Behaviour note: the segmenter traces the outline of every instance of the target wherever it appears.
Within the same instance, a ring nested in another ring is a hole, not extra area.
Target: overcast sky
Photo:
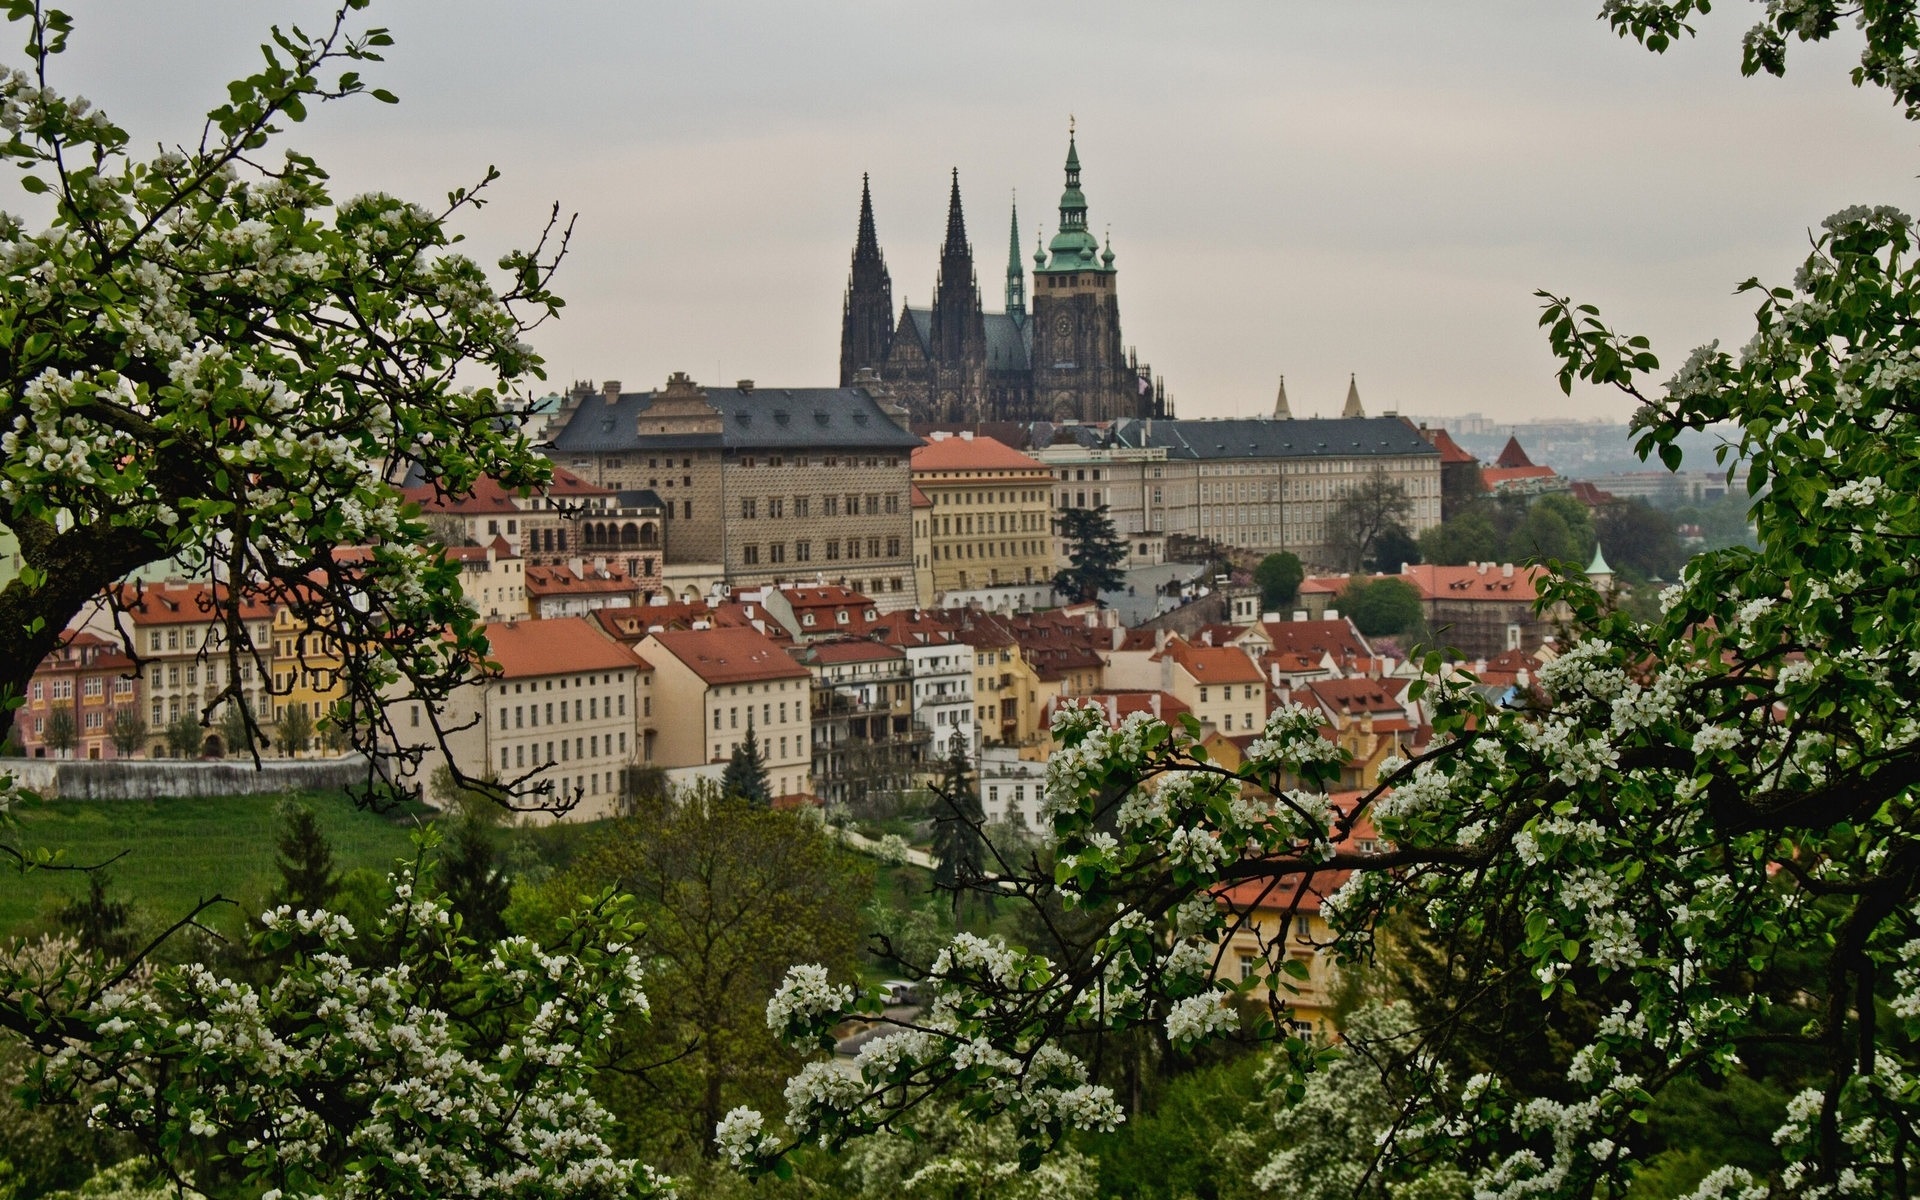
[[[560,278],[566,317],[536,335],[554,380],[618,378],[635,390],[684,369],[699,379],[810,387],[836,381],[840,310],[863,170],[872,174],[879,233],[899,303],[931,299],[951,168],[958,168],[983,292],[1000,306],[1010,198],[1017,188],[1028,255],[1037,221],[1053,232],[1069,113],[1077,117],[1091,225],[1112,231],[1125,336],[1166,380],[1183,416],[1264,413],[1283,373],[1296,413],[1336,415],[1351,371],[1371,411],[1625,417],[1629,406],[1601,392],[1560,396],[1536,321],[1536,287],[1571,293],[1651,338],[1669,366],[1707,338],[1744,343],[1753,305],[1730,294],[1742,278],[1787,279],[1821,217],[1852,202],[1916,207],[1916,133],[1880,96],[1845,83],[1853,45],[1794,51],[1787,80],[1740,78],[1737,41],[1758,6],[1727,5],[1705,21],[1700,39],[1657,58],[1609,34],[1593,0],[1259,0],[1194,3],[877,2],[411,2],[377,4],[368,20],[392,27],[398,42],[372,79],[402,102],[329,105],[291,138],[334,172],[341,194],[376,188],[430,203],[497,164],[494,204],[462,225],[483,261],[536,234],[552,202],[579,216],[574,251]],[[98,101],[141,142],[186,140],[229,78],[253,69],[266,22],[324,19],[318,4],[78,2],[76,38],[55,84]]]

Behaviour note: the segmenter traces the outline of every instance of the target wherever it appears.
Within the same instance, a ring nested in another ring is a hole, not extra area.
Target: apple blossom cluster
[[[282,907],[262,914],[254,949],[292,957],[271,983],[259,988],[197,964],[148,970],[120,979],[74,952],[54,964],[0,961],[9,988],[63,1001],[64,1046],[47,1061],[39,1085],[46,1094],[81,1096],[95,1124],[132,1133],[167,1158],[189,1150],[287,1198],[475,1195],[608,1197],[668,1194],[668,1181],[610,1148],[607,1113],[586,1090],[594,1060],[621,1014],[646,1011],[640,964],[630,948],[631,906],[605,897],[570,921],[563,943],[551,946],[509,937],[482,955],[445,919],[446,903],[433,886],[432,836],[423,837],[420,857],[395,871],[389,912],[363,934],[339,914]]]

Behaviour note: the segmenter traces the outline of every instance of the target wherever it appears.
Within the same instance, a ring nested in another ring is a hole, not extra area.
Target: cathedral
[[[851,387],[863,371],[873,371],[918,422],[1105,420],[1172,416],[1163,385],[1122,343],[1111,238],[1104,249],[1089,230],[1076,143],[1071,130],[1055,237],[1033,253],[1033,296],[1029,307],[1016,208],[1011,215],[1004,312],[984,312],[971,244],[967,237],[957,173],[952,180],[947,228],[931,308],[902,307],[895,320],[890,279],[877,239],[869,187],[864,177],[857,235],[843,311],[840,384]]]

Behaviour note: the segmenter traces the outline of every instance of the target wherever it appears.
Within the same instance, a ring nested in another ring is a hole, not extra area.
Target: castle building
[[[551,430],[546,453],[560,466],[604,490],[649,493],[661,514],[662,588],[685,600],[719,587],[749,588],[822,578],[866,592],[884,612],[916,605],[911,540],[909,455],[921,441],[903,427],[905,413],[884,400],[886,392],[869,375],[850,388],[758,388],[745,379],[732,388],[705,388],[678,372],[656,392],[626,393],[617,382],[576,386]]]
[[[947,228],[931,307],[903,306],[894,320],[891,281],[877,240],[869,184],[863,176],[860,218],[843,312],[840,383],[849,387],[860,370],[873,369],[905,404],[916,422],[1007,420],[1103,420],[1171,416],[1164,387],[1122,342],[1114,255],[1110,239],[1104,250],[1089,229],[1076,145],[1071,131],[1057,232],[1034,256],[1031,312],[1021,254],[1017,207],[1010,217],[1004,312],[985,312],[965,223],[957,172],[952,177]]]

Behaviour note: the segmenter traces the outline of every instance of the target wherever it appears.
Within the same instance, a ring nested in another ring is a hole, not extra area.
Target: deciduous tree
[[[1345,573],[1362,570],[1380,539],[1390,530],[1397,529],[1404,535],[1413,506],[1403,484],[1380,469],[1376,469],[1338,500],[1327,518],[1326,527],[1337,565]]]
[[[1286,612],[1294,604],[1299,587],[1306,577],[1304,567],[1297,555],[1285,551],[1265,556],[1256,566],[1253,573],[1253,581],[1261,590],[1263,612]]]

